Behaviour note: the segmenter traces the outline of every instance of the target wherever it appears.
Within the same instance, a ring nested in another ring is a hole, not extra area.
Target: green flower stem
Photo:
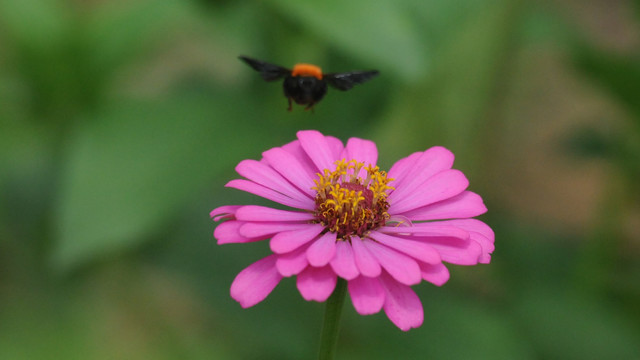
[[[326,305],[320,344],[319,355],[319,360],[331,360],[334,358],[338,336],[340,319],[347,288],[347,284],[345,280],[339,277],[333,293],[326,302]]]

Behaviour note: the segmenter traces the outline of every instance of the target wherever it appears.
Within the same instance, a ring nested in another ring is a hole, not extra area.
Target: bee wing
[[[354,85],[363,83],[371,79],[380,73],[376,70],[369,71],[358,71],[343,73],[336,73],[324,74],[323,79],[327,81],[329,85],[337,89],[344,91],[351,89]]]
[[[243,56],[238,57],[261,74],[262,78],[267,81],[274,81],[279,79],[287,75],[291,74],[291,70],[272,64],[262,61]]]

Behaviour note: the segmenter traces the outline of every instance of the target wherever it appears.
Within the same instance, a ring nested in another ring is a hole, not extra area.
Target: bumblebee
[[[284,78],[283,87],[285,97],[288,99],[288,111],[292,111],[292,101],[300,105],[306,105],[305,110],[313,109],[314,105],[318,103],[326,94],[329,86],[339,90],[344,91],[351,89],[354,85],[363,83],[371,79],[379,74],[377,70],[345,72],[343,73],[331,73],[323,74],[321,68],[315,65],[303,63],[295,64],[292,70],[262,61],[243,56],[238,57],[261,74],[262,78],[266,81],[270,82]]]

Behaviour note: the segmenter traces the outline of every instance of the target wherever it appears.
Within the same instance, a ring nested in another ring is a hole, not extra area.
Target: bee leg
[[[308,104],[305,108],[305,110],[311,110],[312,113],[314,113],[314,107],[315,103],[311,102],[313,103]]]
[[[288,106],[287,110],[290,111],[292,111],[292,103],[291,98],[287,98],[288,100]]]

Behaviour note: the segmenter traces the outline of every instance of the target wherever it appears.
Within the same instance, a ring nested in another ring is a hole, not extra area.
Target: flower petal
[[[358,313],[362,315],[368,315],[377,313],[381,310],[385,300],[385,291],[377,278],[372,278],[360,276],[348,282],[348,288],[353,306]]]
[[[450,198],[459,194],[466,189],[469,183],[463,173],[458,170],[445,170],[431,177],[425,181],[417,188],[409,192],[404,192],[398,195],[396,190],[389,195],[390,206],[389,213],[395,215],[403,214],[405,212],[443,200]]]
[[[461,265],[474,265],[478,263],[488,263],[490,260],[490,255],[494,248],[494,236],[493,232],[487,225],[480,221],[475,219],[458,219],[414,224],[414,228],[423,228],[435,232],[424,237],[423,234],[416,233],[409,238],[430,244],[439,251],[444,261]],[[468,237],[465,239],[460,236],[451,237],[455,234],[454,229],[460,233],[467,233]],[[438,232],[442,235],[437,237]]]
[[[350,138],[348,141],[341,157],[346,159],[348,161],[354,159],[365,164],[365,166],[360,171],[359,176],[366,177],[366,171],[365,167],[370,165],[375,166],[377,163],[378,154],[376,146],[374,142],[357,138]]]
[[[273,168],[302,192],[311,198],[315,197],[315,191],[311,189],[315,185],[314,183],[315,173],[308,170],[308,167],[303,166],[295,156],[281,148],[273,148],[263,153],[263,156]]]
[[[479,259],[479,263],[489,263],[491,258],[490,254],[494,251],[495,247],[494,245],[495,235],[492,229],[488,225],[481,221],[476,219],[460,219],[456,220],[442,221],[441,223],[458,227],[468,232],[472,241],[479,243],[482,248],[482,253]]]
[[[249,237],[254,237],[269,236],[281,232],[305,229],[310,225],[305,223],[295,223],[273,222],[246,222],[240,227],[239,232],[242,236]]]
[[[468,218],[480,215],[486,212],[487,209],[483,202],[482,198],[478,195],[470,191],[465,191],[451,198],[444,200],[406,212],[403,215],[414,221],[438,220],[443,219]]]
[[[295,187],[283,177],[272,167],[262,162],[250,159],[241,161],[236,167],[235,170],[242,176],[256,183],[264,186],[299,201],[304,201],[309,200],[309,197]]]
[[[397,161],[392,166],[388,172],[388,178],[394,179],[393,185],[395,186],[399,185],[406,180],[405,178],[410,171],[415,168],[415,164],[424,152],[416,152],[408,156]]]
[[[243,308],[251,307],[265,299],[280,281],[282,277],[275,268],[276,255],[271,255],[254,263],[240,272],[233,281],[230,291],[231,297],[240,303]]]
[[[214,238],[218,240],[217,243],[219,245],[230,243],[244,243],[253,241],[257,241],[267,239],[263,237],[254,238],[246,237],[240,234],[239,228],[247,223],[240,221],[230,220],[222,223],[217,226],[214,231]]]
[[[438,252],[427,244],[422,242],[410,240],[388,235],[381,233],[387,228],[382,228],[377,231],[370,232],[369,237],[387,246],[403,253],[423,262],[431,264],[436,264],[442,261]]]
[[[412,226],[400,227],[383,227],[378,230],[378,232],[399,234],[413,234],[424,237],[432,236],[437,237],[442,237],[442,236],[458,238],[466,242],[469,238],[469,233],[461,228],[456,226],[443,224],[445,221],[439,221],[435,222],[416,223]]]
[[[448,220],[438,222],[444,225],[450,225],[458,227],[467,231],[480,233],[487,238],[491,239],[492,244],[495,237],[494,231],[485,223],[477,219],[456,219],[454,220]]]
[[[422,279],[419,266],[415,260],[409,257],[377,242],[366,239],[363,244],[378,261],[383,268],[395,279],[399,282],[408,285],[412,285],[420,283]]]
[[[297,287],[304,299],[308,301],[313,300],[320,302],[324,301],[330,296],[334,289],[338,278],[329,266],[318,268],[309,266],[297,276]]]
[[[303,148],[299,140],[295,140],[280,147],[284,150],[295,156],[295,157],[306,170],[307,173],[315,175],[319,170]],[[335,160],[341,159],[338,156],[342,153],[344,146],[341,140],[332,136],[325,136],[325,139],[330,151],[330,153]]]
[[[418,265],[420,265],[422,277],[424,280],[432,283],[438,286],[441,286],[449,280],[450,276],[449,272],[445,265],[441,263],[437,264],[428,264],[422,263]]]
[[[312,200],[306,199],[309,201],[302,201],[289,197],[271,189],[251,181],[242,179],[237,179],[229,181],[225,186],[233,188],[253,194],[278,203],[292,207],[307,210],[312,210],[315,208],[315,204]]]
[[[438,146],[425,150],[419,157],[412,158],[413,162],[408,164],[409,170],[403,174],[397,174],[401,177],[395,178],[398,175],[389,173],[390,177],[396,179],[389,184],[396,188],[394,197],[400,198],[412,193],[418,189],[421,185],[431,177],[445,170],[451,169],[454,161],[454,155],[448,149]]]
[[[409,286],[401,284],[396,281],[388,275],[383,273],[380,279],[386,293],[385,298],[385,302],[383,307],[388,318],[399,328],[403,331],[407,331],[412,328],[416,328],[422,325],[424,316],[421,301],[415,293]]]
[[[330,262],[331,267],[337,275],[347,280],[351,280],[358,276],[359,274],[358,268],[357,268],[355,263],[353,250],[351,245],[345,241],[338,241],[336,244],[336,253],[334,257]]]
[[[334,170],[335,168],[334,162],[337,160],[335,154],[333,154],[332,150],[324,135],[317,131],[313,130],[309,130],[305,131],[300,131],[296,134],[302,147],[312,161],[316,166],[321,174],[324,169]]]
[[[344,145],[342,141],[339,139],[335,137],[331,136],[325,136],[326,141],[329,146],[330,151],[331,149],[332,158],[335,160],[341,159],[339,156],[341,155],[344,149]]]
[[[332,260],[335,255],[336,251],[336,233],[331,232],[327,232],[318,239],[313,242],[309,247],[307,251],[307,257],[310,264],[315,267],[322,267],[328,264]]]
[[[261,206],[251,205],[247,205],[239,208],[235,214],[236,218],[243,221],[268,222],[278,221],[283,222],[306,221],[312,220],[314,217],[312,213],[308,212],[292,211],[276,209]]]
[[[298,274],[308,266],[308,261],[306,255],[307,245],[303,245],[297,249],[292,251],[285,254],[279,255],[276,263],[276,267],[281,275],[287,277]]]
[[[373,256],[367,248],[363,245],[363,241],[366,241],[366,239],[360,239],[359,237],[353,236],[351,239],[351,244],[353,251],[355,263],[358,269],[362,275],[369,277],[376,277],[380,275],[381,271],[381,267],[377,260]]]
[[[428,237],[430,238],[425,238],[427,242],[439,252],[443,262],[451,263],[459,265],[476,265],[479,261],[483,252],[481,245],[475,241],[470,240],[464,243],[460,243],[458,239],[444,237],[440,238]]]
[[[306,224],[305,228],[289,231],[281,232],[273,236],[270,242],[270,247],[273,252],[280,254],[286,253],[296,249],[302,245],[315,239],[323,230],[324,226],[317,224]]]
[[[229,205],[227,206],[221,206],[215,209],[210,212],[210,216],[215,222],[219,221],[223,219],[233,219],[236,212],[242,205]]]
[[[295,157],[298,161],[301,166],[306,170],[303,171],[314,176],[319,171],[316,167],[302,147],[299,140],[296,140],[282,146],[281,149],[282,149]]]

